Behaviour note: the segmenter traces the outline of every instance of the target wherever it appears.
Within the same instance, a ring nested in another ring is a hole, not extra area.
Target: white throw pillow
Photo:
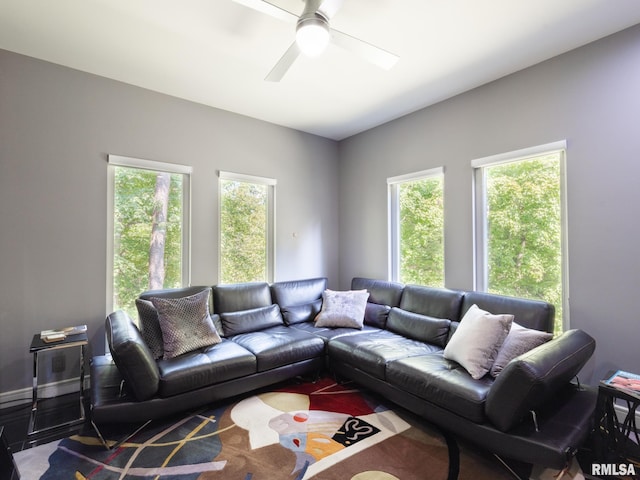
[[[473,379],[479,379],[488,373],[502,345],[510,330],[514,316],[509,314],[494,315],[481,309],[474,303],[465,314],[455,332],[452,336],[444,350],[444,357],[458,363],[467,370]]]
[[[490,372],[493,377],[497,377],[510,361],[514,358],[529,351],[530,350],[551,340],[553,336],[551,333],[526,328],[513,321],[511,329],[497,355]]]
[[[368,290],[335,291],[327,289],[322,293],[323,300],[321,310],[315,318],[315,327],[341,327],[362,329],[363,325],[366,306],[369,295]]]

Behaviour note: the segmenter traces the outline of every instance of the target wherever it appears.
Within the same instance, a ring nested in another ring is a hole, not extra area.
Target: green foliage
[[[135,298],[142,292],[149,289],[149,257],[154,207],[154,195],[158,173],[135,168],[115,167],[114,202],[114,309],[123,309],[136,319]],[[164,252],[165,275],[163,287],[170,288],[182,286],[182,174],[172,174],[170,184]]]
[[[256,281],[267,281],[267,244],[268,220],[267,216],[268,187],[264,185],[228,180],[221,180],[221,283],[232,283]]]
[[[440,287],[444,287],[444,221],[443,198],[443,181],[441,176],[403,183],[399,187],[400,221],[400,281],[410,283]]]
[[[556,330],[562,331],[562,278],[560,161],[556,154],[549,156],[515,162],[486,168],[487,194],[488,259],[488,286],[490,292],[527,298],[544,299],[556,307]]]

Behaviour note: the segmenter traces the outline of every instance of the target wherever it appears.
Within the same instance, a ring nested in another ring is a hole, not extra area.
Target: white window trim
[[[107,192],[107,272],[106,313],[108,314],[113,311],[113,290],[114,274],[113,270],[114,244],[114,220],[113,216],[115,188],[115,170],[116,166],[171,173],[184,175],[183,190],[183,213],[182,264],[182,280],[183,286],[188,286],[191,282],[191,183],[190,176],[193,170],[191,166],[148,160],[110,154],[107,158],[108,167],[107,172],[108,181]]]
[[[487,291],[488,273],[487,258],[486,191],[484,187],[486,180],[484,167],[492,166],[520,161],[541,156],[546,154],[561,153],[560,165],[561,211],[561,239],[563,298],[563,330],[570,329],[569,274],[568,267],[569,263],[568,242],[568,214],[566,173],[567,143],[566,139],[546,144],[471,160],[471,165],[474,170],[473,195],[474,204],[473,213],[473,240],[474,248],[473,271],[474,290],[481,291]]]
[[[391,281],[399,281],[400,275],[400,260],[399,256],[400,226],[399,218],[400,214],[399,195],[399,186],[404,183],[426,179],[444,175],[444,166],[401,175],[387,178],[388,204],[388,279]]]
[[[219,171],[219,178],[229,180],[250,183],[272,186],[275,186],[277,183],[277,179],[252,175],[231,172],[223,171]]]
[[[189,175],[193,172],[193,167],[184,165],[134,158],[109,154],[108,157],[108,164],[113,165],[155,171],[159,171],[180,174],[185,174]]]
[[[219,180],[227,180],[264,185],[268,186],[267,193],[267,214],[268,218],[267,225],[267,282],[272,283],[276,281],[276,237],[275,233],[276,217],[276,191],[277,179],[239,173],[224,171],[219,171],[218,192],[218,279],[222,279],[222,265],[221,256],[222,234],[221,216],[222,200],[222,190],[219,186]]]
[[[559,151],[566,151],[567,147],[567,140],[562,140],[541,145],[503,153],[475,159],[471,161],[471,166],[475,168],[498,165],[500,164],[516,162],[530,158],[552,153]]]

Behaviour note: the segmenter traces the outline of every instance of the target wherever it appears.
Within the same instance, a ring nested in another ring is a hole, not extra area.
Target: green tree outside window
[[[443,197],[443,179],[442,175],[405,182],[398,185],[399,208],[399,264],[400,268],[399,279],[402,283],[444,287],[444,220]]]
[[[135,300],[142,291],[151,289],[180,287],[182,283],[183,193],[183,175],[117,166],[115,171],[114,186],[114,214],[113,303],[114,310],[121,309],[125,311],[133,318],[137,318]]]
[[[221,196],[220,219],[220,257],[221,283],[233,283],[259,281],[267,281],[268,257],[268,185],[225,179],[220,179]]]
[[[541,299],[553,304],[556,309],[556,333],[561,333],[563,324],[562,245],[561,159],[559,152],[534,158],[485,167],[486,188],[487,288],[489,292],[526,298]]]

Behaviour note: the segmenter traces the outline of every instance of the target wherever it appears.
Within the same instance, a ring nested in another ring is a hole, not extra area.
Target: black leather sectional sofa
[[[319,328],[312,322],[322,305],[322,294],[328,284],[325,277],[289,282],[218,285],[211,288],[210,310],[222,342],[165,360],[155,359],[134,322],[123,311],[114,312],[106,318],[106,331],[111,354],[94,357],[91,363],[91,419],[96,427],[109,422],[136,422],[156,418],[248,392],[298,376],[315,375],[327,369],[338,377],[351,379],[418,415],[504,458],[561,469],[590,433],[596,397],[594,389],[580,386],[574,379],[595,350],[595,340],[581,330],[571,330],[511,360],[496,378],[486,375],[476,381],[457,363],[444,357],[443,352],[465,313],[474,304],[489,312],[514,314],[514,321],[526,328],[552,332],[554,307],[544,302],[481,293],[441,289],[354,277],[351,289],[369,291],[363,328]],[[139,298],[180,298],[200,292],[210,287],[191,287],[180,289],[146,292]]]

